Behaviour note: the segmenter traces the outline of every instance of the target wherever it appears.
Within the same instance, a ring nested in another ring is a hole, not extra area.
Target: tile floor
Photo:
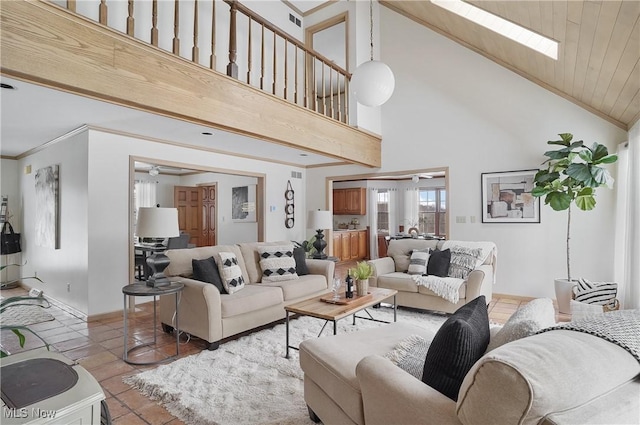
[[[112,317],[87,323],[61,308],[53,306],[48,310],[56,320],[35,324],[30,327],[46,340],[52,348],[84,366],[100,383],[107,397],[107,401],[114,424],[149,424],[153,425],[168,424],[176,425],[183,423],[157,404],[122,382],[123,377],[154,366],[135,366],[125,363],[122,359],[124,342],[123,321],[121,314],[116,314]],[[147,303],[137,306],[135,313],[130,314],[128,344],[152,341],[153,335],[153,304]],[[528,302],[529,298],[501,296],[496,295],[489,305],[489,316],[492,323],[504,323],[519,306]],[[146,361],[175,354],[175,338],[158,329],[158,343],[156,348],[146,347],[135,351],[130,358],[139,361]],[[189,341],[183,338],[180,345],[180,358],[200,352],[205,347],[205,342],[195,337]],[[3,331],[1,337],[2,345],[11,352],[21,351],[16,337],[9,331]],[[27,294],[26,290],[21,288],[0,291],[3,297]],[[24,349],[32,349],[42,345],[37,339],[28,337]],[[344,277],[348,265],[343,264],[337,267],[336,276]],[[560,314],[557,321],[566,321],[570,318]]]

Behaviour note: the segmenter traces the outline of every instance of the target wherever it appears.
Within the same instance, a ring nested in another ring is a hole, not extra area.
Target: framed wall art
[[[540,200],[531,194],[534,186],[534,177],[538,169],[488,173],[481,173],[482,205],[482,223],[540,223]]]
[[[256,222],[256,185],[245,185],[247,186],[232,187],[232,222]]]
[[[35,198],[36,202],[35,215],[35,241],[37,246],[55,249],[60,249],[59,230],[59,169],[59,165],[53,165],[36,170],[35,178]]]

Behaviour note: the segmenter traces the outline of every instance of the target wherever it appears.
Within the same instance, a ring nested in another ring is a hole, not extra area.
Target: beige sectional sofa
[[[495,278],[497,259],[497,248],[492,242],[444,241],[406,238],[408,239],[390,240],[386,257],[367,261],[374,267],[374,274],[369,280],[370,285],[383,288],[394,289],[398,291],[396,299],[397,305],[415,308],[452,313],[469,301],[483,294],[487,300],[492,300],[492,288]],[[455,246],[480,248],[483,250],[484,261],[475,270],[471,271],[458,290],[459,300],[456,304],[448,301],[424,286],[419,286],[407,272],[413,250],[420,250],[428,248],[443,250]]]
[[[320,419],[326,425],[340,424],[383,425],[537,424],[640,424],[640,363],[626,350],[597,336],[569,330],[554,330],[512,341],[486,353],[465,376],[456,403],[383,357],[410,335],[418,335],[428,340],[433,339],[434,333],[410,324],[399,322],[377,328],[306,341],[300,345],[300,363],[304,373],[304,397],[313,420]]]
[[[171,262],[164,273],[174,281],[180,281],[186,285],[181,294],[179,308],[179,329],[207,341],[211,350],[217,348],[221,339],[285,318],[284,306],[310,297],[330,292],[330,284],[334,275],[335,265],[333,261],[309,259],[305,260],[310,273],[296,279],[279,282],[261,283],[262,272],[259,262],[258,247],[268,245],[284,245],[288,242],[260,242],[231,245],[222,245],[165,251]],[[205,259],[221,252],[231,252],[235,254],[245,282],[244,288],[232,294],[223,294],[212,284],[192,279],[192,259]],[[175,303],[172,297],[160,297],[160,319],[166,331],[175,325]]]

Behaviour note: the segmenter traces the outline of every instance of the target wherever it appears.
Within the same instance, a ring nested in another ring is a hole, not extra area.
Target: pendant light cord
[[[373,61],[373,0],[370,0],[370,60]]]

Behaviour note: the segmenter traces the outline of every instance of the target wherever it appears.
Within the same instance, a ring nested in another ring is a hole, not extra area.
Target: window
[[[443,188],[420,188],[419,195],[418,215],[419,219],[418,228],[420,233],[427,233],[445,237],[446,235],[446,190]]]
[[[380,189],[377,193],[377,229],[378,233],[383,232],[389,233],[389,191],[385,189]]]
[[[156,194],[157,182],[151,181],[144,181],[136,180],[134,186],[134,217],[137,221],[137,214],[138,208],[143,207],[151,207],[156,206]]]

